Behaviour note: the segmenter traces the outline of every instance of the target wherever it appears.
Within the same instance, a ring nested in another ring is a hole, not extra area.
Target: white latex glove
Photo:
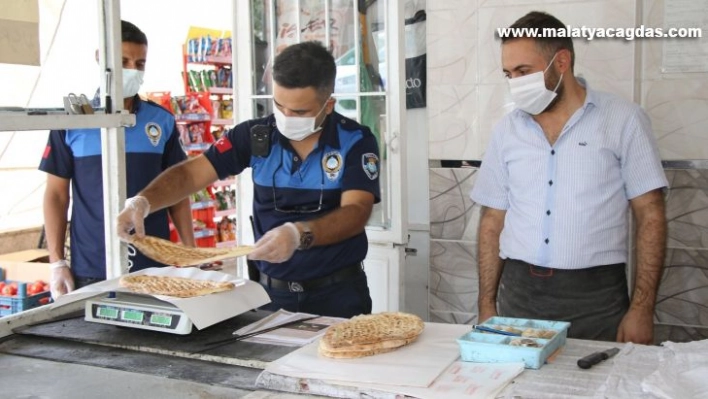
[[[263,260],[272,263],[281,263],[290,259],[300,244],[300,233],[296,226],[289,222],[285,224],[269,231],[255,243],[254,250],[248,256],[249,259],[256,260]]]
[[[50,283],[50,290],[52,299],[55,300],[61,296],[74,290],[74,281],[68,264],[65,259],[49,264],[52,272]]]
[[[144,220],[150,212],[150,205],[147,199],[142,196],[136,196],[126,200],[125,207],[118,216],[117,221],[118,236],[124,241],[128,242],[132,241],[131,232],[134,228],[136,237],[145,237]]]

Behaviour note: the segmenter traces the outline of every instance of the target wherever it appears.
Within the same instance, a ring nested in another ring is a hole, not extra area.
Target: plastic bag
[[[426,14],[424,10],[420,10],[411,18],[405,20],[405,73],[406,77],[405,81],[406,105],[407,109],[426,107],[427,62],[426,39]]]

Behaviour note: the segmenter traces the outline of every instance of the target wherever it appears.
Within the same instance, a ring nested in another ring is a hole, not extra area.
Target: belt
[[[625,263],[621,263],[588,267],[589,268],[573,269],[560,269],[534,265],[524,261],[515,259],[511,259],[509,258],[505,264],[511,263],[512,265],[515,263],[520,266],[527,267],[531,276],[538,277],[551,277],[555,275],[570,275],[577,276],[577,278],[582,278],[586,277],[591,278],[594,274],[609,270],[615,270],[618,268],[624,269],[626,265]]]
[[[315,290],[324,287],[341,282],[349,280],[360,275],[363,271],[363,266],[360,262],[353,265],[347,266],[327,276],[319,278],[303,281],[286,281],[273,278],[263,273],[260,273],[260,283],[271,289],[282,290],[293,292],[302,292]]]

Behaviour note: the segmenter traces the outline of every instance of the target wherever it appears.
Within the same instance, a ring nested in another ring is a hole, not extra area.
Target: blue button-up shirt
[[[541,266],[563,269],[578,269],[627,261],[627,250],[629,200],[655,189],[666,187],[667,183],[648,117],[639,106],[612,94],[590,90],[588,86],[585,102],[569,119],[556,142],[551,146],[539,124],[528,114],[519,110],[512,111],[496,125],[471,194],[473,200],[487,207],[506,211],[504,226],[500,239],[500,257],[516,259]]]
[[[326,118],[317,146],[303,161],[286,138],[279,132],[272,115],[262,119],[242,122],[229,131],[205,153],[220,178],[239,174],[246,168],[252,168],[253,188],[253,209],[254,235],[257,240],[268,231],[287,222],[305,221],[319,217],[341,206],[341,195],[348,190],[360,190],[372,193],[376,203],[380,202],[379,171],[380,165],[377,140],[369,128],[334,112]],[[260,271],[274,278],[289,281],[303,281],[322,277],[364,260],[368,250],[368,240],[364,231],[340,242],[324,246],[316,246],[304,251],[296,251],[290,261],[274,264],[263,261],[256,261]],[[252,153],[251,142],[251,128],[257,125],[270,129],[268,156],[260,156]]]

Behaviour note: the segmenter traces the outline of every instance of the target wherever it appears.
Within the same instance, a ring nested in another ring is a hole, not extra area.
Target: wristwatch
[[[301,226],[302,230],[300,234],[300,244],[297,250],[304,250],[309,249],[312,245],[314,241],[314,236],[310,229],[309,224],[304,222],[302,223],[297,223]]]

